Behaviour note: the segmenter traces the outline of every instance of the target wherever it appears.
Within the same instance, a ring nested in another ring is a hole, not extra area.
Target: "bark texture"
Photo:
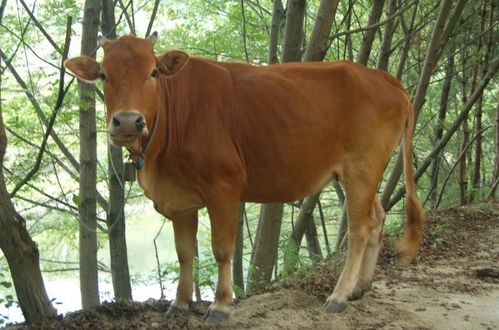
[[[250,262],[250,270],[248,274],[247,289],[248,292],[253,292],[259,285],[270,282],[272,276],[272,272],[277,259],[279,240],[283,211],[283,204],[277,203],[275,204],[262,204],[253,251]]]
[[[79,215],[80,227],[79,231],[80,257],[80,287],[83,310],[99,304],[98,274],[97,263],[97,252],[98,248],[97,241],[96,202],[96,167],[97,163],[96,142],[95,85],[79,81],[79,90],[81,102],[80,111],[80,192]],[[81,49],[81,54],[95,58],[95,53],[97,42],[97,34],[100,20],[101,0],[86,0],[84,6],[83,27]]]
[[[107,221],[110,250],[110,260],[111,270],[115,299],[132,301],[132,293],[129,270],[127,251],[126,234],[124,189],[123,168],[123,157],[122,148],[117,148],[108,142],[108,166],[109,188],[109,207],[107,213]],[[106,38],[112,39],[116,39],[114,4],[112,0],[102,0],[102,32]]]
[[[306,0],[288,0],[286,12],[286,19],[283,46],[282,62],[297,62],[301,61],[301,48],[303,37],[303,24],[306,4]]]

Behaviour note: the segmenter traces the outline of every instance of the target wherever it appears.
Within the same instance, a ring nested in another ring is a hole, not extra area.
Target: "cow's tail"
[[[406,194],[406,206],[405,210],[406,214],[406,219],[403,237],[401,239],[397,244],[397,249],[401,255],[403,262],[408,263],[411,261],[416,254],[421,241],[422,229],[425,219],[424,212],[417,198],[416,193],[412,160],[414,128],[414,117],[415,115],[412,106],[410,106],[410,112],[407,120],[402,144],[403,154],[403,169],[405,178]]]

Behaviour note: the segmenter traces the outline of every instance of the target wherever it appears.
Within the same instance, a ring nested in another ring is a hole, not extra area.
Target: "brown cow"
[[[139,184],[161,214],[172,220],[180,269],[180,277],[176,297],[169,310],[170,315],[188,308],[193,289],[192,273],[197,231],[197,210],[207,207],[211,223],[213,253],[218,264],[219,277],[215,298],[205,317],[208,323],[217,323],[227,318],[233,295],[231,284],[231,264],[236,233],[238,202],[243,201],[271,203],[295,201],[317,191],[334,178],[341,182],[346,192],[347,202],[349,245],[345,266],[334,291],[322,309],[327,312],[338,312],[344,309],[349,299],[360,298],[371,282],[379,249],[379,239],[385,215],[376,193],[386,165],[399,141],[403,136],[404,173],[407,191],[407,225],[399,249],[406,262],[414,256],[419,245],[424,215],[415,193],[412,164],[413,115],[408,95],[397,80],[385,72],[368,69],[361,65],[345,61],[329,63],[294,63],[264,66],[218,62],[189,55],[180,51],[172,51],[156,56],[153,50],[154,36],[146,40],[128,35],[117,40],[103,40],[104,57],[101,64],[86,56],[70,59],[64,65],[81,79],[90,82],[103,79],[109,137],[115,145],[125,147],[144,162],[143,167],[137,170]]]

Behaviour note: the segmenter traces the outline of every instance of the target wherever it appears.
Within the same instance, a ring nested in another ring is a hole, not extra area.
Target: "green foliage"
[[[15,307],[16,303],[12,291],[12,284],[10,280],[10,277],[4,268],[0,268],[0,305],[3,305],[7,310],[11,308]],[[9,319],[7,315],[0,314],[0,326],[8,321]],[[0,263],[4,263],[1,259]]]
[[[441,245],[445,243],[445,236],[448,231],[452,229],[452,224],[445,222],[444,223],[440,223],[432,227],[431,231],[432,241],[432,249],[437,250]]]
[[[216,288],[216,281],[218,273],[218,268],[216,262],[215,262],[210,250],[206,249],[200,250],[200,258],[195,258],[194,263],[194,277],[196,280],[200,289],[211,289],[212,292],[215,292]]]

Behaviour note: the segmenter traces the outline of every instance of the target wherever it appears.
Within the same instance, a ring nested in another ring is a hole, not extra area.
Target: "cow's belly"
[[[316,172],[310,172],[306,174],[301,173],[299,174],[293,170],[287,173],[283,173],[271,175],[272,171],[262,174],[249,180],[245,189],[243,190],[241,198],[244,201],[266,203],[289,202],[301,199],[314,193],[322,189],[330,181],[338,176],[339,168],[335,167],[333,163],[327,166]]]

